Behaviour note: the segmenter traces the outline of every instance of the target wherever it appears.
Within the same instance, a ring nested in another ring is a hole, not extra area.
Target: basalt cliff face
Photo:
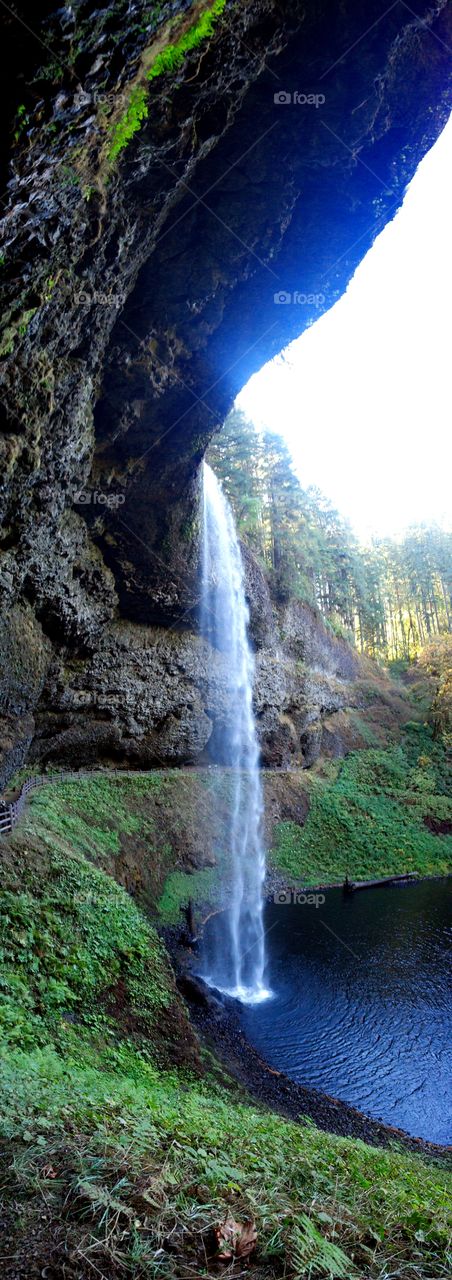
[[[119,0],[106,6],[85,0],[58,10],[37,2],[32,14],[4,12],[8,101],[14,104],[3,129],[13,154],[4,156],[1,537],[0,598],[2,783],[25,756],[69,762],[92,759],[181,762],[214,753],[222,713],[221,657],[210,655],[196,633],[199,465],[206,447],[247,377],[335,302],[375,236],[397,209],[416,166],[443,126],[452,107],[448,71],[452,13],[447,3],[380,4],[283,2],[260,0],[221,4]],[[324,717],[340,715],[358,675],[356,658],[304,606],[293,604],[276,615],[256,574],[249,588],[258,670],[255,699],[265,759],[281,764],[294,755],[308,763],[319,748]],[[206,663],[218,668],[218,704],[208,707]]]
[[[195,632],[116,621],[106,627],[94,653],[84,658],[54,653],[37,713],[32,755],[49,763],[131,762],[139,767],[221,760],[221,747],[229,713],[227,657],[214,649]],[[278,610],[272,605],[266,584],[248,555],[247,560],[251,629],[256,645],[255,707],[263,759],[266,764],[312,763],[321,749],[324,717],[360,703],[360,662],[347,644],[328,633],[316,613],[299,601]]]

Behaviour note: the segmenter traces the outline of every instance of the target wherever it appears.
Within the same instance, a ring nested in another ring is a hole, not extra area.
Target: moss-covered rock
[[[35,726],[32,712],[42,690],[51,655],[51,649],[30,607],[26,605],[11,605],[0,620],[0,789],[3,789],[8,778],[21,764],[30,746]]]

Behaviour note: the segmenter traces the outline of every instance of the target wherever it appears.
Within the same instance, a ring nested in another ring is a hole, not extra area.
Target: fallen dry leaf
[[[250,1220],[244,1223],[240,1223],[231,1218],[227,1218],[221,1225],[214,1228],[214,1233],[217,1245],[217,1253],[223,1261],[229,1261],[235,1258],[241,1258],[249,1256],[256,1248],[257,1234],[254,1222]]]

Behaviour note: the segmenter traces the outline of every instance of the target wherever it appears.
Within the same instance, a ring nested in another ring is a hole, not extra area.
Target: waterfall
[[[230,880],[230,904],[221,921],[222,927],[216,936],[214,951],[208,958],[208,972],[204,975],[209,983],[244,1002],[255,1003],[269,996],[264,983],[265,955],[263,917],[263,884],[265,873],[265,857],[261,831],[263,800],[258,748],[252,702],[254,671],[254,661],[247,634],[249,616],[245,596],[242,558],[231,509],[218,481],[210,467],[203,463],[203,524],[201,629],[203,634],[226,658],[227,706],[224,727],[221,734],[221,758],[229,772],[231,813],[228,826],[226,855]]]

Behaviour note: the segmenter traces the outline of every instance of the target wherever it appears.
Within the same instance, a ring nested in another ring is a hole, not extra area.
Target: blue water
[[[256,1007],[240,1008],[241,1024],[248,1038],[270,1065],[287,1073],[294,1081],[318,1088],[409,1134],[440,1143],[452,1143],[451,1103],[452,987],[452,879],[367,891],[345,898],[339,890],[327,891],[324,905],[267,905],[265,916],[268,980],[275,997]]]

